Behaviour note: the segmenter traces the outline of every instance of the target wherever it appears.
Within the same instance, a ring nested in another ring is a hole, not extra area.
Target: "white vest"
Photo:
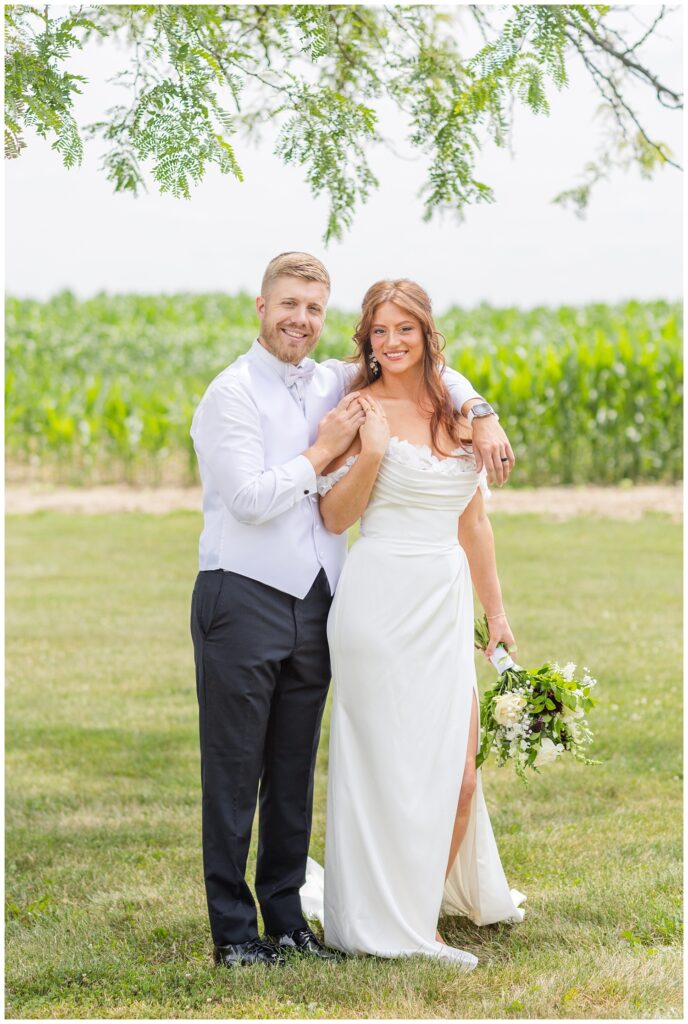
[[[228,569],[300,598],[305,597],[322,566],[325,570],[333,593],[347,552],[347,536],[329,533],[320,517],[315,469],[301,453],[315,442],[320,419],[340,401],[352,368],[333,359],[316,364],[312,379],[304,385],[305,415],[292,388],[288,388],[284,380],[285,366],[257,342],[211,382],[193,417],[191,433],[198,458],[203,488],[204,527],[199,544],[199,569]]]

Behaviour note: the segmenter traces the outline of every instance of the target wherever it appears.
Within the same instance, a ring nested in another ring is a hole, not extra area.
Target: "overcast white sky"
[[[462,225],[449,218],[424,225],[416,195],[423,178],[422,160],[402,161],[380,149],[373,159],[382,187],[359,212],[352,230],[326,249],[322,242],[327,201],[312,198],[298,169],[285,168],[273,154],[269,135],[258,149],[236,139],[236,153],[247,177],[243,184],[212,171],[187,202],[150,192],[137,198],[114,194],[98,167],[98,143],[92,144],[81,167],[68,172],[45,141],[33,137],[20,159],[6,162],[6,289],[9,294],[45,298],[65,287],[84,297],[96,292],[257,291],[264,266],[275,253],[300,248],[322,257],[333,277],[332,305],[354,310],[368,286],[380,277],[409,276],[428,288],[438,313],[455,303],[469,307],[483,300],[499,305],[531,305],[681,297],[682,174],[669,167],[648,183],[634,170],[597,186],[585,221],[550,202],[556,193],[577,183],[585,161],[593,157],[603,124],[594,117],[600,99],[586,71],[572,57],[569,88],[562,93],[548,86],[552,115],[537,117],[518,109],[512,154],[487,142],[477,168],[479,178],[494,187],[497,202],[470,208]],[[96,120],[116,95],[106,79],[121,67],[122,56],[113,43],[91,45],[78,59],[78,67],[92,82],[81,102],[83,121]],[[682,89],[682,12],[678,9],[660,27],[660,34],[640,52],[669,86]],[[637,93],[637,108],[653,136],[669,144],[682,164],[681,121],[642,91]],[[617,27],[630,18],[636,39],[659,8],[638,5],[626,16],[616,11]],[[480,44],[466,18],[468,55]],[[383,130],[403,142],[402,125],[390,123]]]

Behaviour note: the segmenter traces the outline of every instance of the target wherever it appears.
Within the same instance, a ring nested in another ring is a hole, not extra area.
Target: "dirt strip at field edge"
[[[676,523],[682,519],[683,497],[682,484],[672,485],[647,485],[608,487],[591,486],[530,488],[526,489],[492,487],[488,507],[489,512],[512,514],[537,513],[557,520],[585,515],[626,520],[637,520],[648,512],[665,513]],[[46,485],[12,483],[5,486],[6,514],[28,514],[43,511],[52,511],[88,515],[130,512],[141,512],[160,515],[182,510],[201,511],[201,492],[199,488],[168,487],[144,488],[111,485],[88,488],[71,488]]]

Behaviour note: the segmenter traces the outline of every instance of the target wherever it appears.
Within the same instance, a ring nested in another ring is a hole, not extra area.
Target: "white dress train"
[[[439,913],[468,916],[477,925],[523,920],[525,895],[507,886],[484,798],[479,770],[466,833],[446,883],[445,873],[466,757],[472,694],[478,700],[473,641],[473,594],[468,562],[457,538],[457,518],[480,486],[488,497],[485,470],[478,474],[472,456],[440,460],[429,449],[391,437],[355,542],[345,563],[328,618],[333,687],[329,754],[325,870],[310,859],[302,899],[304,912],[323,921],[326,944],[346,952],[392,957],[419,954],[454,961],[468,969],[478,962],[472,954],[435,941]],[[355,461],[355,457],[320,482],[321,494],[337,483]]]

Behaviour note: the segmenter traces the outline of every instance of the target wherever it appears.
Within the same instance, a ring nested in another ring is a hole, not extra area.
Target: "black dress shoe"
[[[309,927],[304,927],[284,934],[275,939],[277,948],[286,952],[293,952],[316,957],[325,960],[337,960],[343,958],[343,954],[325,947]]]
[[[269,943],[258,938],[255,938],[242,943],[214,947],[214,960],[216,964],[230,967],[260,963],[270,966],[282,966],[285,962],[284,957]]]

